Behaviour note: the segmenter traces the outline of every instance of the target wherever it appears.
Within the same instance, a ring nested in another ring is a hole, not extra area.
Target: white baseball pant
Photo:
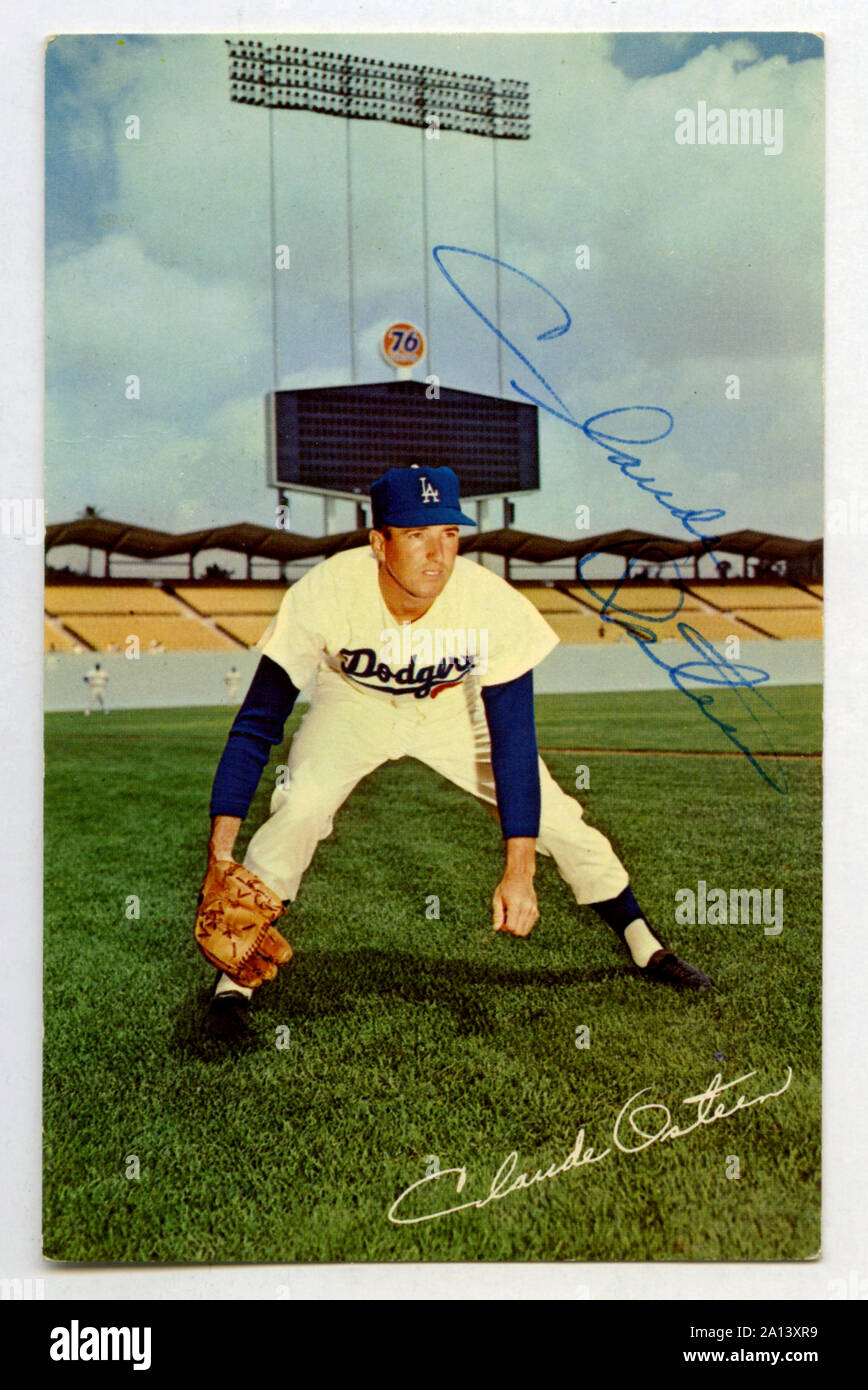
[[[473,690],[448,692],[434,701],[358,691],[332,672],[322,672],[309,709],[290,745],[288,785],[276,787],[271,799],[269,819],[253,834],[244,861],[282,900],[293,901],[318,843],[332,832],[334,815],[361,779],[387,761],[410,756],[430,767],[496,811],[496,793],[490,757],[490,740],[482,702]],[[627,885],[630,877],[605,836],[584,822],[582,806],[558,786],[540,757],[541,815],[537,849],[551,857],[580,905],[616,897]]]

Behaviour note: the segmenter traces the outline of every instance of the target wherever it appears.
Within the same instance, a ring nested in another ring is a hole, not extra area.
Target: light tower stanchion
[[[424,329],[426,345],[426,375],[433,374],[431,347],[432,337],[430,295],[430,255],[428,217],[428,199],[426,145],[428,138],[428,127],[421,129],[420,135],[422,151],[421,156],[422,212],[423,285],[424,297]]]
[[[501,264],[499,209],[498,149],[499,141],[495,138],[492,142],[493,175],[494,252],[495,256],[495,323],[499,333],[496,339],[498,394],[502,399],[504,395],[503,364],[503,344],[500,335],[502,318],[501,311]]]
[[[353,233],[352,189],[351,133],[352,121],[348,115],[345,121],[346,135],[346,208],[347,230],[347,255],[349,288],[348,301],[348,319],[351,381],[354,385],[357,381],[356,314]]]
[[[274,135],[274,109],[269,105],[267,113],[269,162],[269,227],[270,243],[269,252],[271,296],[272,375],[273,391],[279,391],[279,343],[277,289],[276,244],[276,197]]]

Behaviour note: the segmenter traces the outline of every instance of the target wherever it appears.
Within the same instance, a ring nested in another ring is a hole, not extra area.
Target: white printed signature
[[[792,1068],[788,1066],[786,1083],[777,1090],[747,1100],[742,1093],[730,1108],[717,1098],[757,1074],[755,1070],[724,1084],[721,1073],[716,1073],[707,1088],[699,1094],[683,1098],[682,1105],[696,1107],[695,1117],[684,1128],[674,1124],[669,1108],[661,1102],[638,1102],[651,1088],[645,1087],[634,1093],[623,1106],[614,1124],[612,1139],[615,1149],[625,1153],[637,1153],[653,1144],[682,1138],[700,1127],[728,1117],[740,1110],[761,1104],[788,1091],[792,1078]],[[591,1146],[585,1148],[585,1129],[580,1127],[572,1148],[564,1160],[545,1169],[514,1174],[520,1158],[516,1149],[507,1155],[495,1174],[485,1197],[421,1214],[405,1216],[396,1214],[409,1195],[455,1176],[455,1194],[461,1195],[467,1179],[467,1167],[445,1169],[419,1179],[401,1193],[388,1211],[388,1219],[395,1224],[413,1224],[433,1220],[472,1208],[480,1209],[517,1191],[535,1186],[575,1169],[600,1162],[613,1152],[610,1146],[597,1155]]]

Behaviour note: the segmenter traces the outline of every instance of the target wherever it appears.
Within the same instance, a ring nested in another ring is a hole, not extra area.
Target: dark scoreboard
[[[406,380],[373,384],[274,392],[268,399],[270,446],[269,483],[350,497],[366,495],[372,482],[390,466],[450,466],[457,472],[463,498],[505,495],[539,488],[537,406],[440,386],[438,398],[429,398],[425,382]]]

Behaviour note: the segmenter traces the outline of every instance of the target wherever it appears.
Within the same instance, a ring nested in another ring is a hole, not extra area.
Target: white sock
[[[638,918],[625,929],[624,939],[635,964],[641,968],[645,967],[653,954],[662,948],[661,944],[653,934],[644,919]]]
[[[214,991],[214,998],[226,993],[233,993],[240,994],[249,999],[252,997],[253,989],[244,986],[234,981],[224,973],[221,973]]]

